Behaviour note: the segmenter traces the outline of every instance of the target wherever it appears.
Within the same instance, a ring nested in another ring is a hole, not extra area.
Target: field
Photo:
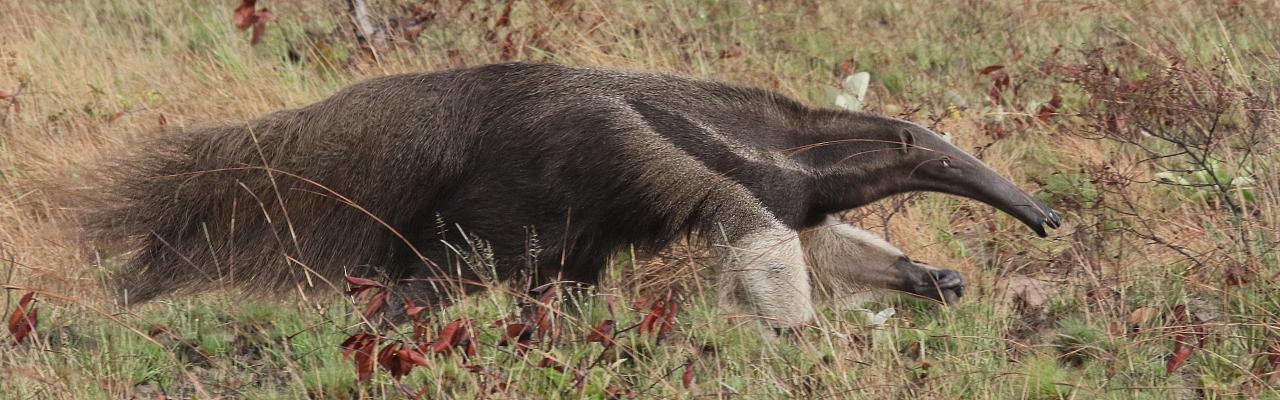
[[[344,1],[260,0],[237,30],[236,1],[0,0],[0,305],[9,330],[0,334],[0,398],[983,398],[1280,398],[1280,163],[1280,3],[1271,0],[1175,1],[716,1],[558,0],[552,1],[390,0],[369,2],[373,25],[395,26],[362,47]],[[835,93],[859,92],[845,77],[867,71],[865,109],[933,127],[1063,213],[1065,223],[1045,240],[985,204],[938,194],[904,194],[846,214],[847,221],[884,235],[915,258],[963,272],[971,283],[960,303],[948,306],[892,294],[823,307],[820,321],[791,335],[774,336],[749,318],[718,310],[708,273],[691,249],[678,248],[651,258],[619,253],[605,285],[570,299],[540,303],[501,286],[400,329],[382,330],[361,318],[367,302],[338,292],[305,295],[223,291],[171,297],[130,308],[118,306],[103,284],[120,262],[77,236],[82,196],[99,190],[93,168],[160,129],[239,120],[316,101],[355,81],[394,73],[436,70],[502,61],[531,61],[666,71],[766,87],[813,105],[835,107]],[[533,338],[504,338],[522,305],[546,316]],[[425,346],[376,354],[399,341]]]

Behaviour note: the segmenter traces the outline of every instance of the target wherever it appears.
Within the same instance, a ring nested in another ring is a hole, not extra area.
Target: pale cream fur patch
[[[799,236],[795,231],[779,224],[748,234],[721,249],[721,269],[719,273],[722,301],[726,306],[745,305],[769,324],[776,327],[792,327],[811,322],[815,315],[809,281],[809,274]]]

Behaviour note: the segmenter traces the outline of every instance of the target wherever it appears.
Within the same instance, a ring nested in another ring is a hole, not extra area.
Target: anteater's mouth
[[[1056,229],[1061,226],[1061,216],[1055,211],[1051,209],[1045,208],[1046,211],[1043,212],[1042,216],[1032,219],[1029,221],[1024,221],[1032,230],[1036,232],[1038,236],[1043,238],[1048,236],[1045,227]]]

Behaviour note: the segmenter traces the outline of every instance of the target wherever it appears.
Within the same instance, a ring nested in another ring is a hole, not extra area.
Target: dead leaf
[[[1062,104],[1062,99],[1059,93],[1055,90],[1051,99],[1049,102],[1041,106],[1037,116],[1040,121],[1047,124],[1052,116],[1056,115]]]
[[[384,285],[377,281],[370,279],[358,277],[350,276],[345,276],[344,278],[348,283],[354,287],[383,287]]]
[[[615,326],[615,321],[610,319],[602,322],[592,330],[585,340],[588,342],[598,342],[607,348],[613,346],[613,333]]]
[[[541,360],[539,361],[538,366],[540,368],[550,368],[560,372],[564,372],[564,368],[562,364],[557,360],[550,356],[546,356]]]
[[[1039,310],[1045,305],[1047,298],[1046,283],[1029,277],[1015,275],[1008,278],[1006,283],[1007,291],[1017,308],[1024,310]]]
[[[1238,286],[1246,284],[1252,281],[1256,274],[1252,271],[1237,263],[1233,263],[1232,265],[1227,266],[1224,272],[1224,280],[1228,286]]]
[[[1158,310],[1152,307],[1139,307],[1130,313],[1126,320],[1126,326],[1128,331],[1132,333],[1138,333],[1141,327],[1145,326],[1159,314]]]
[[[266,23],[273,19],[273,16],[266,7],[255,12],[256,21],[253,25],[250,41],[251,46],[259,43],[265,31]]]
[[[619,388],[615,386],[609,386],[605,388],[606,400],[613,400],[620,399],[632,396],[632,391],[628,388]]]
[[[367,305],[362,315],[367,319],[372,319],[376,314],[382,310],[387,303],[387,299],[389,294],[387,291],[383,290],[374,295]]]
[[[1190,313],[1185,304],[1178,304],[1173,309],[1167,321],[1171,328],[1177,329],[1174,339],[1174,348],[1168,359],[1166,366],[1166,373],[1171,374],[1183,365],[1190,357],[1195,349],[1204,347],[1207,336],[1202,319]],[[1198,339],[1194,347],[1191,342],[1192,337]]]
[[[729,48],[722,50],[719,55],[719,59],[728,59],[740,57],[744,54],[744,49],[740,42],[735,44]]]
[[[983,68],[979,71],[979,75],[986,75],[1004,68],[1004,66],[999,64],[993,64],[995,65],[990,65]]]
[[[407,316],[411,319],[417,321],[419,314],[427,307],[418,306],[413,302],[411,298],[405,298],[405,312]]]
[[[233,17],[234,23],[237,29],[242,31],[252,27],[253,29],[250,41],[250,45],[256,45],[260,40],[265,30],[265,24],[274,18],[268,8],[255,9],[257,0],[242,0],[240,4],[233,10]]]
[[[240,4],[233,12],[233,16],[236,28],[243,31],[253,25],[256,21],[254,14],[255,10],[256,0],[242,0]]]
[[[32,303],[34,299],[35,292],[29,292],[21,297],[8,322],[8,329],[10,333],[14,338],[14,344],[20,344],[31,332],[35,331],[38,320],[38,314]]]
[[[1172,354],[1169,356],[1166,367],[1166,373],[1171,374],[1183,365],[1188,360],[1192,353],[1194,347],[1184,344],[1181,340],[1177,339],[1175,341],[1175,348]]]
[[[686,364],[684,372],[682,376],[682,384],[685,389],[689,389],[692,385],[693,378],[695,369],[693,361]]]
[[[459,319],[451,322],[442,328],[436,340],[431,347],[432,353],[446,353],[450,352],[452,348],[461,345],[466,345],[471,348],[465,350],[469,352],[473,352],[474,345],[469,338],[468,329],[470,325],[470,320],[466,319]]]
[[[512,343],[516,343],[516,354],[519,355],[523,354],[533,347],[532,342],[533,333],[526,324],[520,323],[513,323],[506,326],[503,336],[498,344],[500,346],[506,346]]]
[[[379,290],[373,290],[384,288],[385,286],[379,282],[370,279],[350,276],[345,276],[344,279],[351,285],[351,289],[345,293],[349,296],[353,296],[356,301],[363,301],[372,294],[376,294]]]
[[[379,364],[391,374],[394,380],[398,380],[411,372],[414,367],[419,366],[426,367],[429,365],[425,357],[421,354],[419,350],[402,342],[397,341],[386,346],[379,352],[378,359]]]
[[[668,301],[665,317],[658,331],[657,335],[659,339],[665,337],[669,332],[673,330],[675,323],[674,319],[677,313],[678,305],[672,301]]]
[[[375,362],[374,353],[381,339],[379,336],[366,332],[361,332],[347,338],[340,346],[345,350],[343,356],[344,360],[350,359],[354,353],[354,358],[358,381],[366,381],[371,378]]]

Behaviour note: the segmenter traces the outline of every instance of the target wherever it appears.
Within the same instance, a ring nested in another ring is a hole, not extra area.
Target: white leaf
[[[860,111],[862,103],[852,96],[847,94],[843,93],[836,95],[834,103],[837,107],[851,111]]]
[[[883,326],[887,321],[891,317],[896,314],[896,310],[892,307],[888,307],[878,312],[871,317],[871,323],[877,326]]]
[[[1230,183],[1230,186],[1234,187],[1252,185],[1255,183],[1254,179],[1246,176],[1239,176],[1232,179]]]
[[[870,74],[867,72],[858,72],[847,77],[842,84],[842,92],[834,98],[836,106],[851,111],[861,111],[865,103],[865,97],[870,81]]]

